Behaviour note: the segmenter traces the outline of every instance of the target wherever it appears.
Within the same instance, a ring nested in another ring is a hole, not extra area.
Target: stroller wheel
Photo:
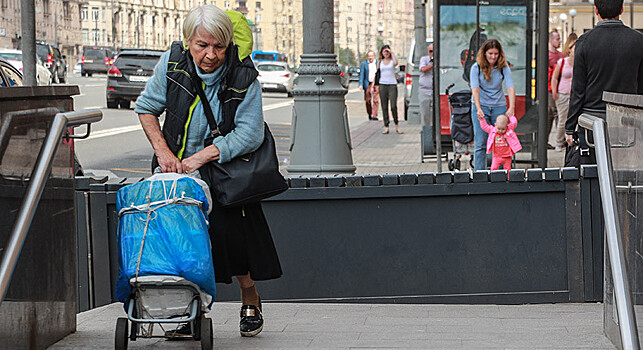
[[[455,168],[454,160],[453,159],[449,159],[448,162],[448,167],[449,171],[453,171]]]
[[[128,345],[128,318],[118,318],[117,320],[115,334],[115,350],[126,350]]]
[[[213,350],[213,331],[212,322],[211,318],[203,318],[201,321],[200,333],[201,349],[204,350]]]
[[[455,166],[454,164],[455,169],[460,170],[461,166],[461,162],[460,159],[456,159],[455,162]]]
[[[474,168],[474,162],[473,157],[470,157],[469,164],[472,169]]]

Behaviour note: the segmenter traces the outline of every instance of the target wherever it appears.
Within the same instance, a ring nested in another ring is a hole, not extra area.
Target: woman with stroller
[[[556,103],[558,114],[558,120],[556,138],[556,145],[555,150],[560,151],[564,150],[567,144],[565,140],[565,125],[569,108],[570,95],[572,82],[573,71],[574,51],[575,43],[578,37],[575,33],[571,33],[568,37],[564,45],[563,52],[564,57],[558,60],[552,76],[551,84],[552,90],[552,96]]]
[[[397,58],[391,49],[389,45],[384,45],[380,48],[378,59],[378,73],[376,73],[376,85],[379,85],[379,91],[382,108],[382,113],[384,124],[383,134],[389,134],[389,113],[388,109],[389,103],[397,134],[402,134],[403,133],[398,124],[397,103],[397,81],[395,75],[395,68],[398,64]]]
[[[233,42],[233,23],[226,13],[213,5],[203,5],[192,10],[183,21],[183,41],[174,42],[169,51],[163,54],[136,105],[141,124],[154,150],[153,169],[157,163],[163,172],[193,173],[208,162],[224,163],[255,150],[262,144],[264,133],[260,84],[256,81],[257,71],[248,55],[253,42]],[[242,336],[253,336],[261,332],[263,325],[262,305],[254,281],[274,279],[282,275],[279,259],[260,202],[240,207],[222,207],[215,204],[209,217],[211,242],[216,282],[232,283],[232,276],[236,277],[241,290],[240,332]],[[218,125],[234,121],[233,131],[206,143],[210,131],[202,100],[198,98],[193,81],[203,81],[203,90]],[[183,325],[171,332],[190,335],[189,326]],[[162,131],[158,119],[164,111],[166,115]],[[245,57],[240,57],[239,52],[245,52]]]
[[[474,170],[485,170],[487,165],[486,156],[486,147],[488,135],[481,127],[478,117],[483,117],[488,125],[495,125],[498,115],[514,116],[515,100],[515,89],[513,85],[510,69],[506,61],[500,42],[494,38],[485,41],[478,52],[476,62],[472,67],[470,73],[470,83],[472,90],[472,120],[474,128],[474,142],[475,146],[474,157]],[[509,99],[509,107],[507,105],[502,85],[504,81]]]

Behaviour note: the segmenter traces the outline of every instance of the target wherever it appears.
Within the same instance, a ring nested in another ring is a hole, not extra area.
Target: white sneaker
[[[561,152],[565,149],[562,147],[556,146],[555,149],[556,152]]]

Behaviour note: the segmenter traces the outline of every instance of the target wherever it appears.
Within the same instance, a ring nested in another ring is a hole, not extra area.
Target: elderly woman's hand
[[[181,163],[177,157],[168,149],[158,152],[157,157],[158,162],[161,169],[164,173],[172,173],[170,172],[183,173],[183,167]]]
[[[184,173],[191,173],[198,170],[202,166],[207,162],[214,161],[219,159],[219,150],[215,145],[211,145],[191,156],[182,160],[182,165]]]

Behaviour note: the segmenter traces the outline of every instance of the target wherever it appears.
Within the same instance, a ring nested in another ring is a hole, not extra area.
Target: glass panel
[[[476,39],[477,13],[475,1],[451,0],[442,2],[440,9],[440,90],[443,94],[447,87],[454,84],[450,91],[469,90],[469,74],[471,67],[475,62],[479,45]],[[526,67],[530,66],[527,61],[527,3],[519,1],[489,1],[479,8],[479,22],[478,32],[480,36],[479,44],[488,39],[498,39],[501,44],[512,73],[512,80],[518,96],[525,96],[527,73]],[[524,104],[524,98],[518,100]],[[516,110],[524,110],[524,106]]]
[[[619,220],[628,268],[628,275],[637,317],[637,322],[640,338],[643,332],[643,221],[638,220],[643,217],[643,205],[639,206],[639,200],[643,201],[643,160],[641,156],[643,152],[643,109],[637,109],[607,104],[607,119],[615,181]],[[610,271],[609,261],[606,256],[605,305],[605,322],[606,332],[615,343],[620,338],[616,324],[616,311],[613,296],[613,283]]]

